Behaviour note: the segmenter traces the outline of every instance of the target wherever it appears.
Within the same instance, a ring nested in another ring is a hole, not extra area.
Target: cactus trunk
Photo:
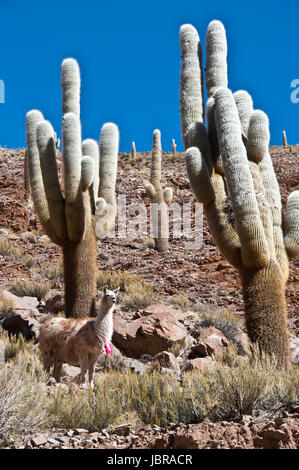
[[[78,317],[95,316],[96,312],[95,308],[96,286],[96,240],[93,226],[89,224],[83,238],[78,242],[67,241],[63,246],[64,271],[65,291],[65,313],[66,317]]]
[[[266,267],[258,269],[249,269],[243,265],[240,270],[243,291],[246,325],[249,336],[252,342],[257,342],[262,350],[267,353],[275,355],[280,366],[287,366],[289,362],[289,346],[287,326],[287,308],[284,289],[284,280],[280,268],[277,263],[271,261]]]

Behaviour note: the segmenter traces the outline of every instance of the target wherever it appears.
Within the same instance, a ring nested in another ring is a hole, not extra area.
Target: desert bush
[[[106,285],[108,285],[109,289],[115,289],[120,286],[120,291],[125,292],[132,284],[136,284],[145,285],[144,279],[140,276],[136,274],[131,273],[126,270],[118,272],[104,271],[99,271],[97,275],[97,289],[102,289]]]
[[[63,266],[60,262],[59,264],[51,264],[46,267],[41,271],[40,270],[40,274],[42,274],[49,280],[56,280],[62,282],[63,282],[64,276]]]
[[[47,294],[50,288],[49,284],[44,282],[31,282],[27,280],[17,280],[10,288],[10,292],[17,296],[22,297],[24,296],[37,297],[38,300],[42,300]]]
[[[251,415],[261,411],[272,411],[281,407],[286,407],[291,403],[298,401],[299,397],[299,372],[297,368],[291,366],[289,370],[278,368],[277,359],[260,352],[257,345],[251,345],[251,354],[245,358],[237,355],[237,351],[230,351],[230,365],[228,365],[227,357],[223,359],[218,359],[218,365],[215,371],[206,371],[200,374],[196,373],[189,373],[184,376],[184,386],[190,389],[195,396],[201,393],[201,404],[203,412],[214,420],[228,420],[239,421],[243,415]]]
[[[127,367],[125,364],[123,356],[122,356],[118,354],[107,355],[101,354],[98,359],[96,365],[96,371],[98,371],[107,372],[112,370],[120,372],[124,372]]]
[[[83,427],[91,431],[98,430],[116,424],[125,413],[133,413],[137,415],[139,421],[146,424],[156,424],[164,427],[171,422],[194,422],[202,419],[201,413],[192,397],[185,397],[178,381],[174,376],[161,374],[159,372],[145,373],[141,377],[131,372],[121,373],[113,371],[103,377],[97,382],[94,393],[81,391],[70,395],[60,392],[56,395],[51,411],[57,426],[66,427]]]
[[[21,257],[21,251],[11,242],[5,238],[0,238],[0,255],[1,255],[7,260],[16,260]]]
[[[35,265],[35,261],[33,257],[29,255],[25,255],[20,257],[20,262],[24,265],[29,268],[29,269]]]
[[[42,368],[37,355],[32,354],[32,346],[28,349],[19,350],[14,360],[2,364],[0,371],[0,443],[4,444],[7,438],[16,436],[22,434],[28,430],[36,430],[51,426],[50,425],[48,409],[49,404],[45,385],[47,377]]]
[[[186,297],[182,295],[175,295],[168,298],[167,301],[169,304],[176,308],[178,308],[184,312],[190,309],[192,305],[189,299]]]
[[[4,301],[0,301],[0,321],[12,315],[15,315],[15,312],[12,301],[10,300],[2,300]]]
[[[157,302],[158,298],[154,292],[152,286],[144,284],[137,283],[131,285],[127,288],[122,300],[122,308],[126,311],[135,311],[143,309],[156,302]]]

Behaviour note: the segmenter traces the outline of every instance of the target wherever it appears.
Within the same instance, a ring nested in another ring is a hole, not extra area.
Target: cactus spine
[[[203,203],[205,213],[211,233],[222,254],[239,272],[241,278],[247,330],[251,340],[258,343],[261,349],[267,353],[276,355],[279,365],[287,366],[289,359],[289,344],[287,326],[287,309],[284,289],[288,276],[288,261],[299,254],[299,190],[291,193],[287,202],[286,217],[282,218],[281,201],[279,189],[268,148],[270,139],[268,118],[262,111],[254,110],[251,97],[247,92],[239,91],[233,95],[228,88],[226,57],[227,50],[224,26],[218,21],[214,21],[209,24],[207,39],[207,57],[206,82],[208,93],[207,113],[208,131],[204,132],[202,121],[191,123],[187,114],[181,121],[188,119],[188,130],[184,125],[183,141],[188,141],[189,147],[186,151],[186,166],[192,189],[198,201]],[[182,66],[184,70],[189,51],[201,50],[193,26],[185,25],[181,29]],[[202,70],[198,73],[198,68],[189,68],[188,73],[192,76],[181,81],[181,95],[188,93],[185,83],[196,83],[193,74],[198,74],[198,84],[202,76]],[[201,115],[202,105],[197,109],[197,115]],[[207,144],[206,134],[210,138]]]
[[[64,264],[65,302],[65,312],[67,317],[81,317],[95,314],[96,278],[96,240],[93,222],[97,203],[100,195],[99,186],[99,152],[97,142],[89,139],[81,143],[80,106],[80,73],[78,63],[73,59],[65,59],[62,64],[63,115],[62,132],[62,149],[63,159],[64,191],[62,191],[59,179],[56,157],[57,137],[51,125],[38,110],[28,112],[26,118],[26,136],[31,188],[33,201],[42,226],[52,241],[62,247]],[[115,154],[106,154],[102,167],[103,180],[110,181],[113,189],[116,176],[117,158]],[[117,127],[113,124],[107,124],[108,130]],[[114,140],[113,145],[117,148],[119,140]],[[114,137],[118,138],[118,133]]]
[[[145,183],[145,192],[154,204],[152,207],[152,218],[154,214],[153,224],[155,233],[155,246],[158,252],[163,253],[168,251],[169,222],[168,215],[168,206],[171,204],[173,196],[172,188],[168,187],[163,190],[161,183],[161,176],[162,156],[163,154],[161,144],[161,136],[160,132],[157,128],[153,134],[152,164],[151,167],[151,177],[150,182]]]

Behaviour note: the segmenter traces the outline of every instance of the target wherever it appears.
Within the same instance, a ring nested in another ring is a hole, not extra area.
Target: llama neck
[[[110,342],[112,337],[113,329],[113,317],[114,305],[110,306],[105,305],[106,303],[102,298],[99,308],[97,316],[95,322],[95,330],[96,336],[100,345],[103,346],[106,341]]]

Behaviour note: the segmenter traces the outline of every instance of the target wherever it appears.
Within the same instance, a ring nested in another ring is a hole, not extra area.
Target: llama
[[[74,365],[80,364],[81,371],[80,378],[81,386],[85,388],[86,374],[88,369],[89,383],[93,389],[93,383],[94,367],[99,355],[102,353],[110,354],[112,350],[110,344],[113,332],[113,313],[119,289],[114,290],[110,290],[105,286],[96,318],[54,318],[47,320],[41,328],[39,338],[39,345],[45,370],[49,372],[52,365],[54,364],[53,376],[57,382],[60,380],[61,371],[63,363]]]

